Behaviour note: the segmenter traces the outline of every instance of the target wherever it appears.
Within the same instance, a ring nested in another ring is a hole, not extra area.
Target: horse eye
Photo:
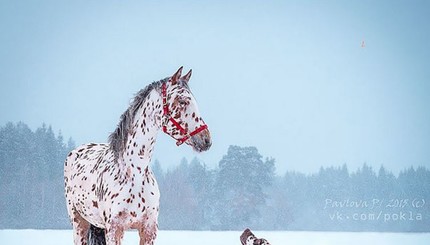
[[[187,102],[184,100],[179,100],[179,102],[178,102],[180,107],[183,108],[187,105]]]

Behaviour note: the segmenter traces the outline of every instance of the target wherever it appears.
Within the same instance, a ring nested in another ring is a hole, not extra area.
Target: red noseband
[[[206,124],[205,123],[204,124],[193,131],[189,133],[188,130],[181,126],[181,124],[179,123],[172,117],[167,104],[167,92],[166,83],[165,81],[162,85],[162,94],[163,110],[163,114],[167,119],[162,127],[164,132],[174,138],[172,135],[168,134],[167,130],[167,126],[168,121],[172,122],[175,127],[179,130],[181,135],[183,135],[183,137],[179,139],[174,139],[177,140],[176,145],[178,146],[182,144],[191,137],[195,135],[208,128]]]

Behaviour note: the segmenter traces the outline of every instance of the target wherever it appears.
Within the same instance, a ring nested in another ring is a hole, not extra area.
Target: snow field
[[[387,245],[401,245],[405,244],[412,245],[426,245],[430,244],[430,233],[390,233],[354,232],[300,232],[278,231],[253,231],[257,237],[264,237],[273,245],[327,245],[331,244],[336,245],[360,245],[364,244]],[[171,245],[175,244],[179,245],[183,244],[192,245],[241,245],[239,239],[242,231],[221,231],[217,232],[209,231],[159,231],[155,245]],[[0,230],[0,245],[35,245],[39,244],[50,245],[56,245],[60,244],[69,245],[73,245],[72,230]],[[137,232],[133,231],[129,231],[125,234],[122,245],[135,245],[139,244],[139,238]]]

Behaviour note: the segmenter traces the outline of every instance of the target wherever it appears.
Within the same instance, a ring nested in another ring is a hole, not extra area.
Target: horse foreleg
[[[157,231],[158,229],[156,224],[143,228],[139,228],[139,233],[140,241],[139,245],[153,245],[157,234]]]
[[[122,227],[114,226],[110,226],[106,231],[106,245],[120,245],[121,243],[122,237],[123,239],[124,230]]]
[[[84,219],[82,217],[76,210],[73,210],[71,215],[73,228],[74,244],[77,245],[88,245],[88,233],[90,226],[89,222],[88,222]]]

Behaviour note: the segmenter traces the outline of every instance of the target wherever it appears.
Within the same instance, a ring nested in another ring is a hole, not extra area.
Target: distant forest
[[[382,166],[377,170],[365,164],[356,171],[349,171],[346,164],[341,167],[320,168],[319,172],[312,174],[304,174],[296,172],[287,172],[282,177],[275,174],[275,159],[262,157],[256,147],[230,146],[225,155],[219,160],[217,169],[210,169],[196,158],[190,161],[183,159],[175,168],[167,170],[162,168],[163,164],[156,160],[151,164],[161,191],[159,227],[164,230],[242,230],[247,227],[253,230],[299,230],[322,231],[361,231],[430,232],[430,171],[424,167],[404,169],[396,176]],[[51,127],[45,125],[33,131],[24,123],[9,123],[0,128],[0,229],[42,228],[59,229],[71,229],[66,210],[63,186],[63,162],[68,152],[76,146],[71,138],[66,143],[61,134],[55,134]]]

